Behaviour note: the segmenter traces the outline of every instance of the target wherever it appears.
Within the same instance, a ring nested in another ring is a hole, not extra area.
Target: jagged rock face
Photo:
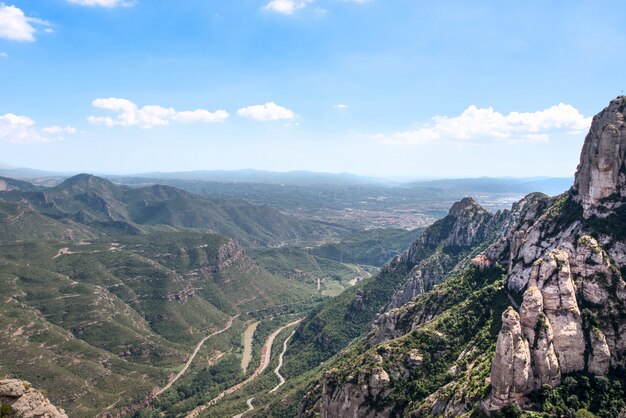
[[[519,401],[532,388],[534,376],[531,366],[531,356],[528,342],[522,333],[519,314],[510,306],[502,315],[503,324],[497,340],[496,349],[491,371],[491,382],[493,389],[489,404],[489,409],[497,409],[503,406]]]
[[[449,235],[445,241],[445,245],[449,247],[453,246],[464,247],[472,246],[476,242],[485,238],[487,233],[487,225],[494,216],[484,209],[471,197],[467,197],[453,205],[450,210],[448,216],[456,219],[451,228]]]
[[[445,247],[468,247],[473,245],[477,242],[485,239],[489,231],[488,227],[494,216],[483,208],[471,197],[467,197],[453,205],[447,216],[434,223],[419,237],[415,241],[409,249],[398,261],[414,266],[430,255],[434,249],[443,242]]]
[[[529,349],[529,373],[516,364],[516,358],[503,351],[517,335],[517,315],[513,308],[509,307],[503,316],[503,325],[499,336],[492,368],[491,378],[493,390],[487,406],[491,409],[498,409],[505,405],[518,402],[524,396],[546,384],[554,386],[560,383],[561,374],[585,369],[585,338],[567,251],[555,249],[549,252],[532,265],[529,285],[523,296],[523,301],[520,307],[519,324],[521,334]],[[607,343],[603,335],[596,342],[598,357],[593,367],[606,375],[610,355]],[[511,383],[516,376],[520,379],[528,375],[532,377],[523,386],[521,379],[515,387]],[[523,370],[522,374],[515,374],[514,370]]]
[[[610,256],[595,239],[587,235],[581,235],[575,240],[575,234],[564,233],[558,241],[565,249],[551,249],[531,265],[528,284],[520,309],[520,321],[522,332],[529,345],[532,361],[531,365],[535,383],[526,388],[525,395],[545,384],[554,386],[560,383],[561,374],[586,369],[599,376],[607,375],[612,361],[623,362],[624,347],[622,335],[626,327],[626,322],[619,312],[625,312],[626,304],[626,285],[615,267],[611,265]],[[514,360],[510,358],[508,367],[501,367],[503,358],[496,355],[493,362],[501,365],[492,369],[493,392],[487,404],[489,408],[496,408],[518,401],[510,397],[506,401],[501,395],[503,390],[501,382],[509,377]],[[577,287],[579,297],[591,306],[595,315],[604,319],[585,336],[577,295]],[[510,325],[503,324],[502,333],[510,333]],[[586,346],[590,348],[587,363],[585,359]]]
[[[335,381],[336,377],[332,372],[327,373],[324,378],[322,394],[322,403],[320,409],[320,417],[325,418],[373,418],[381,416],[385,416],[390,417],[394,416],[391,411],[392,408],[388,407],[381,411],[371,405],[370,401],[382,395],[386,395],[389,391],[388,387],[390,380],[388,373],[382,367],[377,367],[368,375],[364,373],[360,373],[355,377],[349,376],[350,382],[337,386]]]
[[[626,97],[622,96],[611,101],[608,107],[594,117],[591,127],[584,143],[573,189],[576,201],[581,204],[586,218],[593,216],[605,217],[622,204],[622,200],[626,195],[626,179],[624,163],[624,157],[626,153],[626,127],[625,123]]]
[[[609,370],[611,355],[605,336],[599,329],[594,329],[590,332],[591,344],[591,350],[588,367],[590,372],[598,376],[603,376],[607,374]]]
[[[535,380],[534,387],[540,387],[544,384],[555,385],[560,382],[560,373],[558,361],[553,342],[554,338],[554,334],[550,323],[544,313],[543,297],[540,290],[534,285],[528,288],[523,297],[523,301],[520,307],[520,320],[523,332],[529,344],[531,352]]]
[[[399,307],[405,304],[417,296],[433,288],[457,262],[456,258],[445,254],[436,253],[421,262],[411,270],[406,281],[401,288],[396,291],[388,308],[391,309]]]
[[[247,265],[253,262],[249,259],[248,259],[244,251],[234,240],[230,240],[229,242],[223,245],[218,249],[215,267],[216,271],[223,271],[227,269],[233,265],[241,261],[245,261]]]
[[[56,407],[40,392],[32,388],[30,383],[25,381],[14,379],[0,380],[0,403],[7,404],[11,407],[12,412],[10,416],[18,418],[68,418],[63,410]]]
[[[389,305],[388,310],[391,310],[402,306],[420,294],[424,293],[425,290],[423,274],[418,265],[410,272],[406,281],[402,287],[395,292]]]
[[[619,270],[617,260],[624,256],[622,245],[613,245],[605,236],[605,245],[611,245],[610,250],[606,251],[604,246],[589,235],[581,235],[576,242],[570,261],[573,278],[583,302],[592,307],[597,317],[603,318],[597,325],[607,343],[613,363],[623,362],[626,358],[626,285]]]
[[[568,255],[565,251],[554,250],[535,263],[531,275],[531,286],[535,284],[540,289],[543,298],[544,312],[554,332],[554,347],[559,359],[560,370],[565,373],[584,369],[584,357],[585,345],[582,327],[582,321],[575,294],[575,290],[571,275]]]
[[[523,236],[552,203],[552,199],[541,193],[531,193],[518,202],[513,205],[511,210],[505,213],[500,235],[490,247],[485,252],[486,257],[490,260],[498,260],[505,264],[509,264],[509,254],[518,252],[516,246],[520,242],[519,237]]]
[[[410,272],[406,281],[401,288],[396,291],[387,309],[390,310],[402,306],[420,294],[431,289],[459,262],[458,249],[469,249],[483,241],[492,234],[504,215],[501,211],[494,216],[483,208],[470,196],[454,204],[446,217],[436,222],[430,227],[415,241],[406,253],[392,263],[408,265]]]

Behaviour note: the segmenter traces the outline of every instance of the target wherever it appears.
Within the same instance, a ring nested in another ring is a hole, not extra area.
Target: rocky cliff
[[[3,417],[30,418],[68,418],[63,410],[58,408],[51,403],[44,394],[33,388],[29,382],[15,379],[0,380],[0,398],[1,410],[0,415]]]
[[[584,144],[573,187],[569,192],[553,198],[537,193],[527,196],[506,212],[495,215],[486,214],[474,207],[475,202],[466,200],[455,205],[447,216],[417,240],[405,255],[394,260],[386,269],[402,266],[410,267],[406,283],[394,296],[387,311],[376,319],[369,337],[361,343],[356,357],[345,360],[322,380],[317,404],[308,397],[304,416],[317,412],[326,417],[355,416],[397,416],[454,416],[479,410],[489,413],[513,404],[558,415],[573,414],[582,404],[601,416],[617,416],[626,405],[624,370],[626,363],[626,274],[626,174],[625,97],[619,97],[595,117]],[[578,397],[578,407],[541,401],[548,394],[570,393],[580,376],[579,392],[595,394],[594,403]],[[413,368],[407,367],[405,355],[415,349],[423,361]],[[460,259],[436,259],[448,255],[463,248]],[[545,388],[558,387],[563,382],[568,383],[563,391],[551,392]],[[377,380],[375,392],[370,381],[372,376],[388,376]],[[486,248],[475,244],[488,241]]]
[[[626,127],[625,123],[626,97],[622,96],[610,102],[609,106],[593,118],[591,128],[584,143],[574,185],[572,189],[575,201],[581,204],[586,218],[593,216],[605,217],[621,206],[626,195],[626,170],[624,165],[626,152]]]
[[[485,210],[472,197],[466,197],[452,206],[447,216],[430,226],[395,263],[405,265],[410,272],[405,283],[394,295],[388,309],[398,308],[425,291],[429,291],[435,285],[462,259],[466,257],[477,245],[486,241],[498,227],[505,215],[500,212],[494,215]]]
[[[529,228],[517,227],[515,232],[506,239],[510,250],[509,265],[509,287],[513,292],[525,289],[520,313],[522,317],[521,328],[530,348],[527,360],[534,375],[533,381],[510,396],[503,398],[502,393],[513,393],[505,378],[519,378],[518,372],[504,366],[497,353],[507,348],[498,344],[491,374],[493,390],[487,406],[498,409],[504,405],[517,402],[518,398],[540,388],[542,384],[557,385],[561,380],[560,375],[583,370],[602,376],[608,373],[610,366],[623,365],[626,355],[625,340],[626,330],[626,285],[622,277],[625,255],[624,236],[620,232],[626,221],[620,210],[625,199],[624,190],[626,148],[624,144],[624,112],[626,108],[626,98],[622,97],[611,101],[610,105],[594,118],[590,131],[585,140],[573,187]],[[586,307],[586,317],[582,317],[580,306]],[[503,326],[500,336],[507,335],[509,331]]]

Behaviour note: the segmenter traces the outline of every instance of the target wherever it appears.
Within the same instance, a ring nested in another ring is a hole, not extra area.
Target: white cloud
[[[467,142],[492,141],[509,142],[548,141],[551,134],[564,133],[578,134],[586,131],[590,126],[591,118],[586,118],[573,106],[561,103],[547,109],[534,112],[514,112],[504,115],[491,108],[478,108],[472,104],[460,115],[455,117],[439,116],[432,118],[432,122],[413,130],[393,133],[389,135],[374,135],[380,142],[390,144],[416,144],[440,140],[446,140]]]
[[[0,52],[0,58],[7,58],[8,56],[8,54],[4,52]]]
[[[256,105],[243,108],[237,110],[237,114],[242,117],[249,119],[260,121],[292,120],[295,116],[294,112],[273,102],[269,102],[262,105]]]
[[[314,2],[316,0],[270,0],[263,8],[263,9],[287,15],[292,15],[296,11],[305,7],[309,4]],[[373,0],[341,0],[342,2],[360,4],[368,3]],[[318,12],[326,12],[322,9],[319,9]]]
[[[273,11],[278,13],[290,15],[294,13],[297,10],[305,7],[307,4],[312,2],[314,0],[270,0],[264,7],[264,9]]]
[[[221,122],[227,119],[230,115],[224,110],[219,110],[212,112],[202,109],[191,111],[184,111],[178,112],[172,107],[167,108],[155,105],[148,105],[140,108],[135,104],[127,99],[119,98],[98,98],[92,102],[93,106],[99,109],[111,111],[118,114],[115,118],[104,116],[89,116],[87,121],[97,124],[103,124],[107,126],[139,126],[143,128],[150,128],[156,126],[167,125],[171,123]]]
[[[97,6],[109,8],[112,8],[120,6],[128,6],[132,4],[132,1],[126,0],[66,0],[70,3],[79,5],[84,6]]]
[[[37,129],[34,121],[28,117],[8,113],[4,115],[0,115],[0,142],[4,141],[16,143],[49,142],[53,140],[63,140],[63,134],[76,134],[76,128],[69,126],[63,127],[53,126]]]
[[[336,109],[343,110],[348,109],[349,106],[346,104],[337,104],[333,106]]]
[[[14,6],[8,6],[0,2],[0,38],[9,39],[9,40],[31,42],[35,41],[35,34],[37,30],[33,25],[45,26],[45,32],[52,31],[50,23],[44,20],[35,18],[27,17],[22,10]]]
[[[42,132],[52,134],[58,135],[61,134],[74,134],[77,132],[75,128],[71,126],[67,125],[69,126],[63,127],[54,125],[52,126],[46,127],[41,129]]]
[[[223,121],[229,117],[229,115],[226,111],[222,110],[218,110],[214,112],[210,112],[202,109],[199,109],[194,111],[186,111],[178,112],[173,118],[174,121],[181,123],[191,123],[202,122],[206,123],[217,122]]]

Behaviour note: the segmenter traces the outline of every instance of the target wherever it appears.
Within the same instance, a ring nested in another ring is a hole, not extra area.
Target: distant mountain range
[[[525,178],[503,177],[489,177],[446,179],[433,179],[397,181],[347,173],[329,173],[306,171],[277,172],[251,169],[242,170],[212,170],[177,172],[152,172],[123,175],[101,174],[100,176],[118,183],[131,184],[156,183],[160,180],[230,183],[248,183],[257,184],[314,186],[325,185],[360,185],[395,186],[425,188],[434,188],[446,190],[462,190],[484,192],[510,192],[527,193],[538,191],[548,194],[557,194],[567,190],[574,177],[529,177]],[[13,168],[0,164],[0,176],[18,179],[36,179],[48,177],[63,178],[70,177],[76,173],[46,171],[27,168]]]
[[[60,239],[102,235],[139,235],[153,230],[194,229],[217,233],[235,238],[244,245],[281,245],[287,242],[315,240],[328,236],[335,236],[346,228],[314,221],[303,221],[281,213],[266,205],[254,205],[241,200],[214,199],[197,195],[169,186],[156,185],[134,188],[115,184],[108,180],[88,174],[81,174],[69,178],[54,187],[39,187],[27,182],[1,177],[0,210],[12,217],[10,222],[2,222],[5,236],[19,236],[23,238],[55,238]],[[42,237],[42,225],[46,225],[45,233]]]

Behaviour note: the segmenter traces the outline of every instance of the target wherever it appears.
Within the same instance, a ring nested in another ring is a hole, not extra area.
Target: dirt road
[[[253,381],[262,373],[266,370],[269,365],[271,358],[271,351],[273,343],[277,335],[285,329],[301,322],[303,318],[295,320],[275,330],[267,339],[261,351],[261,360],[259,365],[252,375],[245,380],[225,390],[215,397],[214,399],[207,403],[198,407],[185,416],[188,418],[195,418],[203,411],[209,407],[214,405],[226,396],[231,394]]]
[[[230,318],[225,327],[220,330],[213,333],[203,338],[196,346],[194,350],[181,371],[163,388],[156,392],[155,397],[157,397],[171,387],[187,370],[195,358],[198,352],[204,343],[210,338],[226,331],[232,326],[233,322],[239,315],[237,315]]]

